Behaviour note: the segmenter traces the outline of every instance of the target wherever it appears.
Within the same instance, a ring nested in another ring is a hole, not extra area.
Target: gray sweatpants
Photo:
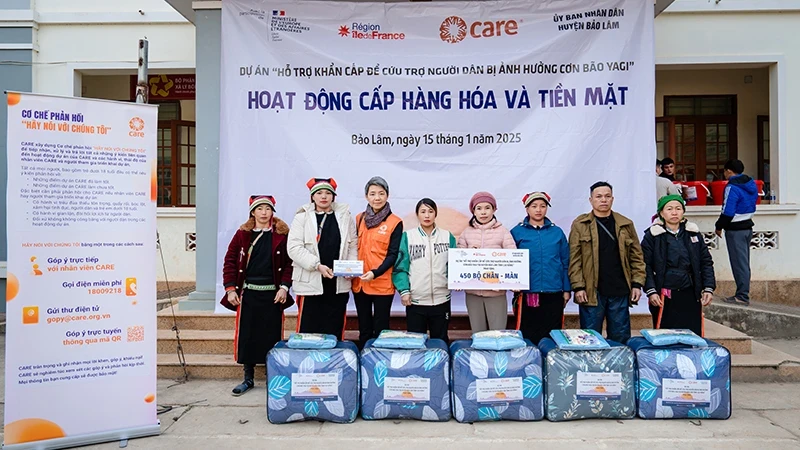
[[[466,304],[471,327],[473,333],[482,331],[493,330],[503,330],[507,328],[508,308],[508,301],[505,294],[493,297],[483,297],[468,293],[466,293]]]
[[[751,276],[750,261],[750,244],[753,234],[752,229],[746,230],[725,230],[725,238],[731,267],[736,286],[735,298],[748,302],[750,301],[749,293]]]

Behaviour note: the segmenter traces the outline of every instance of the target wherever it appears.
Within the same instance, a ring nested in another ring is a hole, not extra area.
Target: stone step
[[[174,320],[171,309],[167,309],[157,312],[158,330],[171,330],[175,322],[181,330],[233,330],[235,325],[235,314],[216,314],[212,312],[176,311]],[[631,319],[631,326],[633,330],[652,328],[652,320],[650,314],[632,314]],[[450,330],[466,329],[470,327],[467,315],[463,314],[452,314],[450,326]],[[295,330],[297,321],[296,311],[290,311],[285,314],[284,330],[291,332]],[[404,316],[393,316],[390,322],[390,329],[404,330],[406,324]],[[579,328],[578,315],[573,313],[565,315],[565,328]],[[345,329],[350,330],[358,330],[358,323],[356,314],[348,314]],[[516,323],[513,316],[509,315],[508,328],[515,328]]]
[[[732,359],[732,377],[734,382],[800,382],[800,360],[782,352],[773,349],[755,341],[752,345],[753,353],[748,355],[733,354]],[[234,362],[232,355],[212,354],[198,354],[186,353],[185,358],[190,379],[239,379],[242,375],[242,367]],[[157,360],[159,378],[177,379],[183,377],[183,370],[179,363],[175,352],[159,354]],[[259,369],[256,373],[256,378],[262,381],[265,377],[264,371]]]
[[[234,330],[204,330],[180,329],[181,344],[185,353],[198,354],[212,354],[231,355],[233,351]],[[742,333],[706,319],[706,336],[729,349],[732,354],[749,354],[751,350],[751,341],[750,337]],[[171,330],[158,330],[158,353],[168,353],[176,351],[177,345],[177,339],[175,333]],[[449,335],[451,340],[471,338],[471,330],[450,330]],[[346,330],[344,339],[355,341],[359,338],[357,330]],[[285,331],[283,336],[287,338],[294,331]],[[639,335],[638,330],[634,330],[633,335]]]

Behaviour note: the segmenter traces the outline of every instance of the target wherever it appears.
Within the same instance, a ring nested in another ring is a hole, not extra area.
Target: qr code
[[[139,342],[144,341],[144,326],[133,326],[127,328],[127,342]]]

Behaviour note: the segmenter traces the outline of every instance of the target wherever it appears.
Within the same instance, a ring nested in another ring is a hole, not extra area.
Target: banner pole
[[[142,103],[144,104],[148,103],[148,83],[147,79],[148,73],[148,64],[149,42],[145,39],[140,39],[138,45],[138,67],[136,93],[136,103]]]

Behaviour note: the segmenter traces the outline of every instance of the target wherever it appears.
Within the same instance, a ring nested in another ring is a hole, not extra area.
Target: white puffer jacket
[[[322,277],[317,268],[320,263],[319,252],[317,241],[317,226],[315,208],[312,202],[300,208],[297,212],[291,224],[287,244],[287,252],[293,263],[293,289],[296,295],[308,296],[319,295],[323,294]],[[341,238],[341,245],[339,255],[340,260],[357,260],[357,234],[355,224],[347,204],[334,202],[333,209],[339,227]],[[341,277],[337,277],[337,293],[345,293],[351,291],[351,281]]]

